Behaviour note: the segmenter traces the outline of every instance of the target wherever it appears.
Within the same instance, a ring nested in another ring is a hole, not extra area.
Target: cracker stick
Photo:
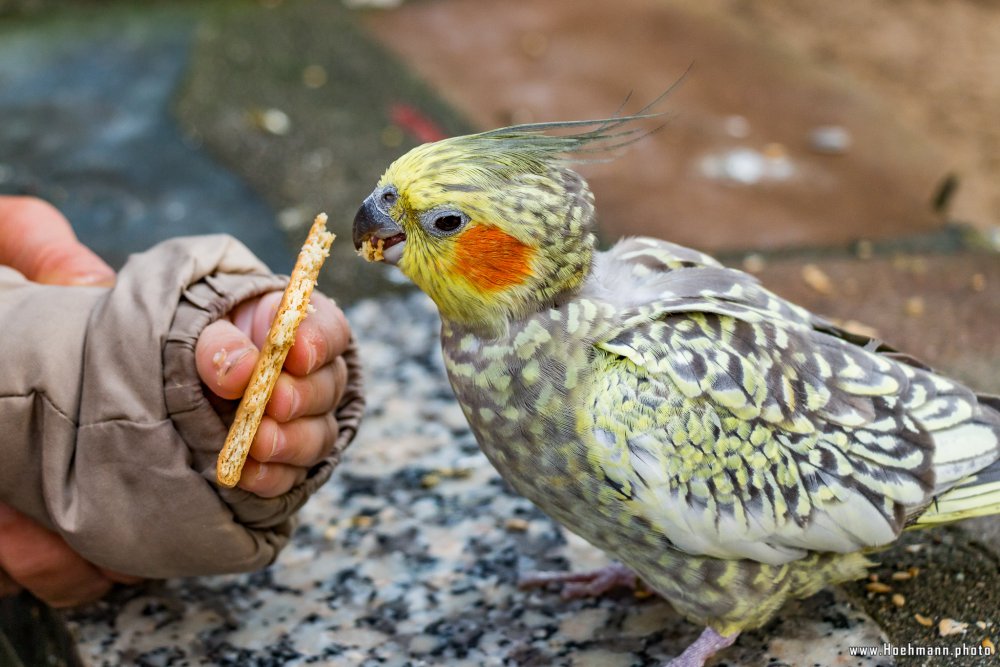
[[[217,480],[222,486],[233,487],[238,483],[252,443],[288,353],[294,341],[297,328],[310,310],[309,300],[319,275],[319,271],[327,256],[335,236],[324,228],[328,217],[322,213],[316,217],[300,253],[256,364],[217,462]]]

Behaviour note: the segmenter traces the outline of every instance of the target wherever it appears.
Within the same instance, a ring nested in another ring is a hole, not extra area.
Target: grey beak
[[[402,228],[385,212],[378,207],[374,200],[374,196],[369,196],[358,210],[353,223],[353,241],[356,249],[360,249],[364,242],[372,237],[386,239],[403,233]]]

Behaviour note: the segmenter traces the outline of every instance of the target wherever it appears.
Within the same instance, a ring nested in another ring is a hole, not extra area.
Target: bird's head
[[[638,116],[598,121],[517,126],[420,145],[393,162],[354,217],[353,243],[369,260],[382,260],[394,264],[435,301],[444,319],[477,329],[498,331],[506,322],[550,304],[579,287],[589,272],[594,246],[593,197],[584,180],[567,166],[567,155],[580,152],[596,142],[623,144],[622,137],[636,130],[610,131]],[[551,136],[551,129],[589,127],[587,132]]]

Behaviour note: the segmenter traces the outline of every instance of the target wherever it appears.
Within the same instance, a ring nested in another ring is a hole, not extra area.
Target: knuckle
[[[290,382],[288,392],[288,404],[287,421],[303,416],[313,401],[313,395],[314,391],[311,382],[307,381],[302,381],[298,382]]]
[[[302,387],[287,373],[281,372],[265,411],[280,423],[287,423],[293,419],[300,403]]]
[[[285,466],[280,464],[266,464],[260,463],[254,477],[247,480],[245,485],[241,482],[244,489],[264,498],[272,498],[283,494],[289,488]]]
[[[289,454],[285,462],[291,465],[310,465],[316,457],[323,444],[323,436],[320,430],[316,427],[314,418],[305,418],[289,424],[289,438],[292,443]]]
[[[324,411],[332,409],[339,384],[338,377],[337,362],[326,365],[322,378],[320,378],[321,382],[321,391],[323,400],[323,404],[317,407]]]
[[[251,453],[256,460],[263,462],[271,461],[279,459],[284,449],[285,441],[283,430],[273,418],[266,416],[262,420],[255,437]]]

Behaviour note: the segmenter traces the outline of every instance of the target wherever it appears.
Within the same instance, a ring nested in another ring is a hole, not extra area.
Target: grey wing
[[[658,295],[631,309],[596,344],[605,352],[629,359],[683,400],[670,418],[656,422],[656,433],[636,434],[631,445],[632,466],[646,473],[634,485],[658,479],[671,489],[672,499],[647,493],[650,515],[665,502],[681,502],[687,509],[672,529],[680,544],[697,553],[780,562],[800,556],[802,549],[846,552],[888,543],[938,494],[1000,457],[1000,413],[979,403],[972,391],[870,341],[857,339],[762,288],[752,276],[703,262],[646,275],[641,289]],[[687,421],[696,416],[710,436],[694,447],[676,442],[678,413]],[[641,450],[660,446],[659,456],[644,456]],[[676,461],[701,460],[696,469]],[[650,465],[677,469],[656,472]]]

